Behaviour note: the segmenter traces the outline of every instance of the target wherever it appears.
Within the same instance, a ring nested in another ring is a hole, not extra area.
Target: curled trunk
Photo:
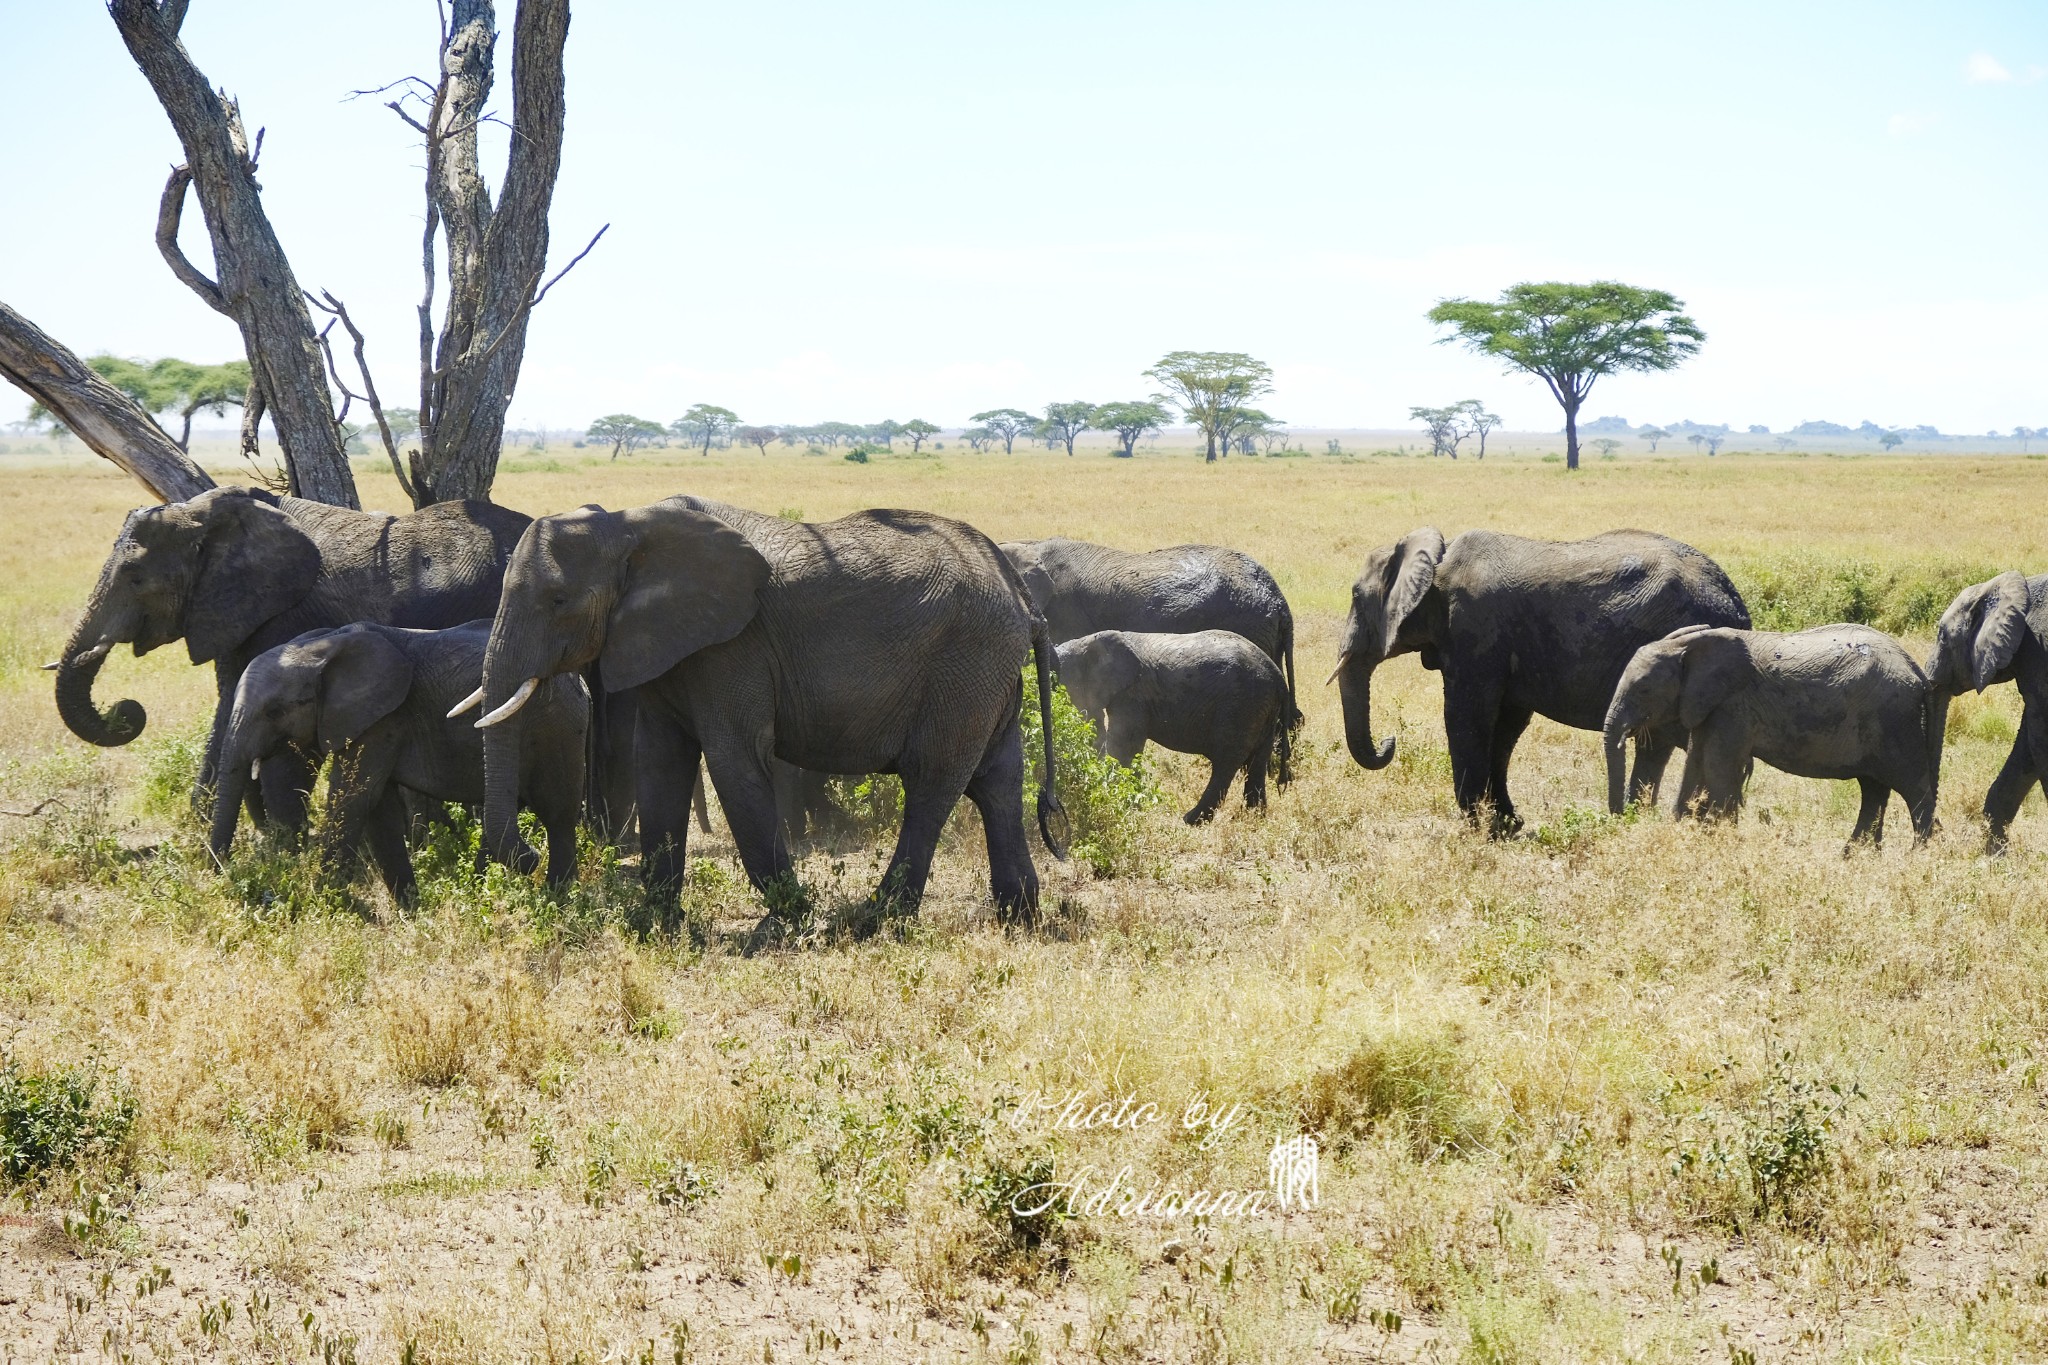
[[[520,835],[518,824],[522,734],[525,717],[515,713],[483,730],[485,773],[484,848],[494,859],[523,872],[533,870],[534,855]],[[518,643],[500,635],[502,617],[488,647],[483,674],[483,700],[473,714],[485,717],[509,702],[527,681],[540,675],[539,668],[527,666]]]
[[[103,712],[92,697],[94,683],[106,657],[122,635],[106,619],[106,584],[103,578],[65,650],[57,668],[56,701],[60,716],[70,731],[87,742],[104,747],[124,745],[140,735],[146,723],[146,711],[139,701],[122,699]]]
[[[1394,755],[1397,741],[1390,735],[1375,745],[1371,722],[1371,679],[1377,661],[1365,659],[1347,661],[1338,672],[1338,681],[1344,718],[1347,746],[1356,763],[1368,770],[1377,771],[1387,767]]]

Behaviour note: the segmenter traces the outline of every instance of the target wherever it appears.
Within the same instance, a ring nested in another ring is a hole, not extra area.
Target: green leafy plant
[[[52,1174],[94,1162],[123,1159],[127,1155],[138,1111],[137,1101],[122,1078],[104,1070],[97,1061],[45,1070],[24,1067],[11,1056],[0,1056],[0,1176],[10,1188],[41,1186]]]
[[[1152,768],[1142,753],[1127,767],[1098,752],[1094,728],[1069,699],[1063,687],[1056,685],[1052,701],[1055,789],[1068,815],[1071,856],[1087,863],[1099,878],[1129,871],[1135,862],[1143,815],[1164,800]],[[1039,702],[1035,675],[1026,670],[1021,714],[1026,770],[1024,805],[1027,821],[1036,808],[1043,745]]]

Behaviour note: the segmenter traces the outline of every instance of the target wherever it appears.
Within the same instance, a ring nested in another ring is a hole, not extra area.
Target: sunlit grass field
[[[586,884],[561,904],[445,845],[421,853],[422,907],[401,915],[372,883],[326,893],[297,861],[248,839],[225,870],[212,866],[184,802],[213,679],[173,648],[108,661],[97,696],[145,701],[150,731],[128,749],[95,752],[62,731],[39,663],[57,655],[137,488],[101,466],[0,468],[0,808],[0,851],[0,1125],[31,1075],[97,1079],[91,1104],[134,1114],[76,1169],[25,1178],[0,1222],[0,1336],[20,1358],[474,1360],[2014,1360],[2048,1358],[2048,1133],[2039,1084],[2048,1026],[2048,824],[2031,796],[2005,859],[1983,860],[1977,806],[2010,745],[2020,706],[2010,686],[1952,706],[1937,839],[1915,852],[1899,809],[1886,848],[1843,856],[1855,789],[1759,770],[1737,827],[1678,826],[1657,811],[1607,817],[1597,736],[1536,721],[1513,770],[1523,835],[1489,843],[1456,817],[1435,677],[1404,657],[1377,679],[1378,729],[1400,739],[1396,764],[1373,775],[1349,762],[1329,672],[1350,583],[1367,551],[1424,524],[1566,538],[1632,525],[1689,540],[1726,566],[1765,626],[1868,619],[1924,649],[1952,592],[2002,569],[2048,567],[2048,463],[2020,458],[1628,457],[1571,473],[1539,459],[1239,458],[967,453],[920,458],[565,451],[508,454],[497,496],[531,513],[692,492],[818,521],[867,506],[930,508],[1007,539],[1062,534],[1140,548],[1194,541],[1236,546],[1271,567],[1295,608],[1306,727],[1293,784],[1260,816],[1231,803],[1210,828],[1181,826],[1204,765],[1154,754],[1161,797],[1104,867],[1040,859],[1048,923],[1033,934],[993,926],[974,815],[955,817],[920,921],[898,937],[738,955],[757,908],[720,827],[694,839],[689,904],[710,946],[633,939],[631,872],[586,849]],[[1015,1191],[1056,1179],[1222,1191],[1265,1189],[1273,1141],[1307,1130],[1321,1138],[1320,1204],[1248,1217],[1015,1216]],[[802,875],[828,905],[866,892],[889,848],[874,831],[810,846]],[[1073,1094],[1156,1106],[1160,1121],[1081,1128],[1031,1103]],[[1181,1121],[1195,1102],[1237,1117],[1209,1143]],[[366,503],[401,508],[388,476],[359,461]]]

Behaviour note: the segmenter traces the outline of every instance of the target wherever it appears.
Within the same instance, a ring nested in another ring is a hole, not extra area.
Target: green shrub
[[[1150,765],[1141,753],[1128,768],[1098,752],[1094,727],[1072,704],[1063,688],[1056,685],[1052,705],[1055,790],[1067,814],[1071,856],[1087,863],[1098,877],[1109,877],[1128,870],[1134,859],[1143,813],[1164,800]],[[1024,672],[1022,717],[1025,769],[1024,807],[1027,824],[1035,821],[1037,796],[1042,774],[1042,730],[1035,670]]]
[[[1755,629],[1787,632],[1838,622],[1866,624],[1896,634],[1930,634],[1953,598],[1964,588],[1994,576],[2000,568],[1986,564],[1903,562],[1887,565],[1856,559],[1828,559],[1812,556],[1786,556],[1734,562],[1730,575],[1749,608]]]
[[[199,823],[199,815],[193,804],[193,794],[199,778],[211,722],[202,721],[181,731],[171,731],[145,740],[142,745],[145,767],[141,790],[141,805],[145,814],[178,822]]]
[[[870,462],[870,454],[865,446],[856,446],[849,450],[843,458],[847,461],[863,465]]]
[[[24,1068],[10,1056],[0,1056],[0,1177],[11,1189],[43,1184],[55,1172],[126,1155],[137,1114],[137,1102],[121,1079],[104,1071],[96,1061],[47,1071]]]

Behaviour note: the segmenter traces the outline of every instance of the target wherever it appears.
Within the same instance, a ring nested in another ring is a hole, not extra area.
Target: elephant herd
[[[871,907],[915,911],[945,822],[963,796],[981,812],[998,915],[1028,921],[1039,896],[1023,815],[1022,667],[1035,668],[1043,750],[1036,825],[1060,857],[1051,706],[1055,679],[1093,725],[1103,751],[1126,763],[1148,742],[1210,759],[1211,779],[1187,820],[1208,820],[1241,772],[1248,806],[1291,779],[1291,733],[1303,720],[1294,683],[1294,616],[1272,575],[1242,553],[1200,545],[1134,553],[1063,539],[997,545],[968,524],[923,512],[876,509],[813,525],[685,495],[618,512],[593,505],[536,520],[484,502],[445,503],[395,518],[234,488],[129,515],[55,672],[58,710],[72,732],[101,746],[132,741],[147,719],[132,699],[101,710],[91,693],[106,653],[125,642],[139,655],[182,638],[193,663],[213,663],[219,696],[199,781],[212,806],[211,847],[224,860],[242,816],[296,833],[319,765],[331,761],[323,852],[336,873],[365,848],[396,898],[412,898],[411,812],[457,801],[483,811],[483,853],[530,873],[540,860],[519,833],[518,810],[533,810],[546,833],[548,882],[572,880],[578,820],[615,840],[637,823],[643,881],[672,928],[700,763],[709,773],[749,878],[777,913],[801,904],[790,848],[790,775],[895,773],[903,782],[903,825]],[[1956,597],[1924,669],[1890,636],[1847,623],[1788,634],[1754,631],[1738,591],[1711,558],[1673,539],[1631,529],[1569,543],[1423,528],[1371,553],[1355,583],[1336,668],[1349,753],[1369,771],[1393,761],[1394,739],[1374,740],[1370,685],[1380,663],[1407,652],[1440,676],[1456,803],[1497,835],[1520,827],[1507,780],[1514,747],[1534,714],[1604,735],[1610,810],[1656,800],[1672,749],[1687,750],[1675,809],[1706,818],[1734,813],[1753,763],[1862,785],[1854,839],[1880,840],[1890,794],[1904,798],[1919,840],[1931,834],[1949,697],[2016,680],[2026,703],[2019,738],[1983,805],[1994,852],[2028,789],[2048,776],[2048,579],[2005,573]]]

